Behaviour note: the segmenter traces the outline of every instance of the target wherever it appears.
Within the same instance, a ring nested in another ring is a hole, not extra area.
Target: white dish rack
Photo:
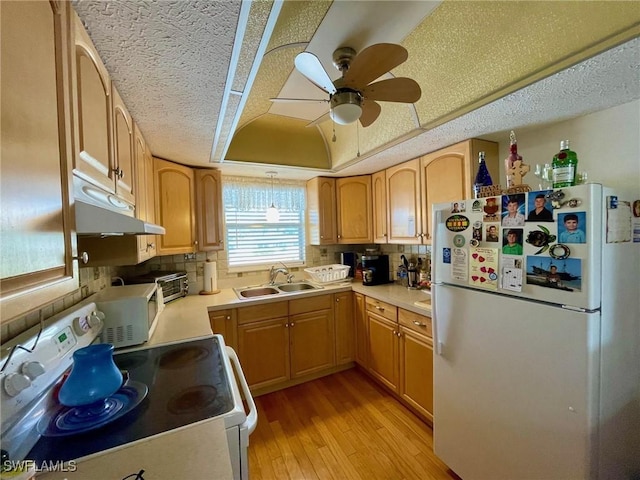
[[[307,268],[303,270],[310,275],[312,281],[317,283],[324,284],[344,281],[346,280],[351,267],[347,265],[336,264]]]

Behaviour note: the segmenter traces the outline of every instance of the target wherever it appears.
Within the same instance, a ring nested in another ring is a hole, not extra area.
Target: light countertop
[[[365,286],[358,282],[347,282],[326,285],[321,289],[302,293],[290,294],[281,294],[274,297],[256,298],[240,300],[232,288],[222,289],[218,294],[208,295],[192,295],[167,303],[158,320],[156,329],[146,346],[151,346],[209,336],[213,334],[209,322],[208,312],[236,308],[253,305],[272,303],[297,298],[321,295],[351,290],[376,299],[386,302],[422,315],[431,316],[431,308],[418,306],[415,302],[431,299],[429,291],[411,290],[396,284],[390,284],[374,286]]]

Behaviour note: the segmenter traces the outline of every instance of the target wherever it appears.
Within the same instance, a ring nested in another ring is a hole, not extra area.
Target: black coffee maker
[[[371,255],[367,254],[361,257],[363,271],[363,285],[375,285],[386,284],[390,282],[389,278],[390,274],[389,269],[389,260],[388,255],[376,254]]]

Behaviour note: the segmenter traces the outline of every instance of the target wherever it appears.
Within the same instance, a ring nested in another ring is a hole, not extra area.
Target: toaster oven
[[[187,271],[151,271],[149,273],[133,277],[124,277],[125,284],[157,283],[162,290],[164,303],[186,296],[189,291],[189,285]]]

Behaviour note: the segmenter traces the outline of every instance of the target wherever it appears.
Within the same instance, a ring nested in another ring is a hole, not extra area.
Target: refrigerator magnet
[[[537,225],[541,230],[533,230],[529,232],[526,239],[526,243],[527,243],[540,248],[535,254],[536,255],[543,253],[549,248],[550,244],[556,240],[556,235],[550,233],[549,229],[542,225]]]
[[[486,199],[486,203],[483,209],[484,213],[483,222],[498,222],[500,219],[500,206],[498,202],[498,197],[490,197]]]
[[[468,218],[462,215],[456,215],[449,216],[445,222],[445,225],[448,230],[452,232],[460,232],[466,230],[469,226],[470,223]]]
[[[469,284],[475,287],[491,290],[497,290],[498,286],[498,258],[499,250],[496,248],[475,247],[470,249],[469,270],[470,268]]]
[[[557,289],[569,292],[581,291],[581,259],[569,258],[562,260],[551,259],[546,257],[527,256],[526,261],[527,266],[526,277],[526,283],[532,285]]]
[[[464,236],[460,234],[456,234],[453,238],[453,245],[456,247],[460,248],[464,246],[465,244],[465,238]]]

